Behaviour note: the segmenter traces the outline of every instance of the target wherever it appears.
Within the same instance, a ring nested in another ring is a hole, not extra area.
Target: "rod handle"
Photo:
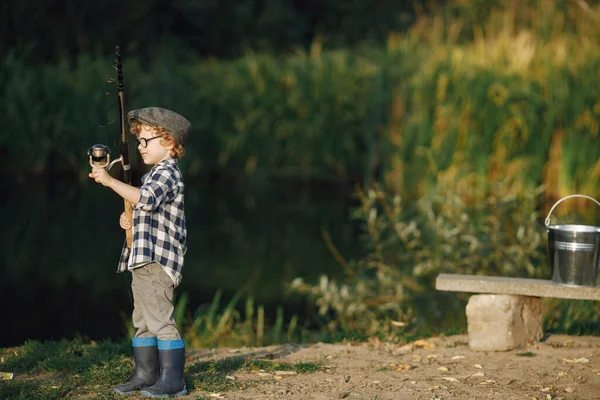
[[[132,212],[133,210],[132,205],[129,201],[125,200],[124,201],[125,216],[133,223],[132,218]],[[126,234],[126,242],[127,248],[132,248],[133,234],[132,228],[125,230]]]

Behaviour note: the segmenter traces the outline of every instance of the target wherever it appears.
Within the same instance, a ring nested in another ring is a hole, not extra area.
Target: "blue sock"
[[[157,338],[155,337],[135,337],[133,338],[132,339],[132,346],[135,347],[148,347],[157,346],[158,342]]]
[[[185,348],[185,344],[183,339],[178,339],[180,340],[158,340],[158,349],[161,350],[172,350]]]

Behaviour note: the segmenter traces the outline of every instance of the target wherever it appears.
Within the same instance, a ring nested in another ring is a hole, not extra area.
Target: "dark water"
[[[111,191],[81,177],[79,181],[73,179],[49,181],[3,182],[9,194],[2,199],[2,261],[0,267],[0,301],[2,312],[0,346],[17,345],[28,339],[53,340],[78,336],[90,339],[119,338],[125,333],[125,322],[131,310],[130,273],[115,274],[124,235],[118,224],[118,218],[122,210],[122,200]],[[298,276],[311,280],[323,273],[340,276],[342,272],[324,243],[322,232],[327,231],[340,252],[349,259],[361,254],[357,225],[348,216],[352,201],[352,187],[347,184],[307,184],[283,182],[269,182],[222,185],[186,180],[186,213],[188,221],[188,242],[183,281],[177,292],[189,294],[191,309],[211,301],[217,289],[222,289],[225,301],[237,292],[254,297],[256,303],[271,307],[282,305],[294,312],[303,313],[303,299],[287,294],[285,286]]]

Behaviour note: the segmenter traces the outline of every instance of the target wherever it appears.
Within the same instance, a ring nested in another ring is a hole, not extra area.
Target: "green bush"
[[[545,259],[545,231],[537,219],[536,209],[538,190],[527,190],[516,193],[513,185],[503,181],[495,186],[496,195],[469,206],[462,199],[464,194],[441,185],[431,194],[420,199],[416,203],[406,202],[398,195],[387,193],[377,186],[364,192],[358,191],[361,206],[354,211],[354,217],[363,223],[369,253],[364,258],[344,265],[348,277],[340,283],[325,276],[316,284],[311,285],[298,278],[291,287],[312,298],[319,308],[319,314],[327,319],[327,327],[333,331],[351,329],[364,334],[389,334],[398,331],[398,326],[405,326],[403,332],[423,332],[433,326],[446,330],[457,328],[455,318],[464,311],[464,299],[459,296],[435,296],[435,278],[440,273],[454,273],[549,278],[551,274]]]

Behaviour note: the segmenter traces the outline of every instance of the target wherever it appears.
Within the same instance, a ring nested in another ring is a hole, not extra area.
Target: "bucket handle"
[[[563,201],[573,197],[581,197],[586,198],[593,201],[598,205],[600,206],[600,202],[599,202],[595,199],[586,195],[578,194],[572,194],[574,195],[569,195],[565,197],[564,197],[555,203],[550,210],[547,217],[546,216],[545,223],[546,227],[548,227],[550,223],[550,217],[552,212],[555,208],[559,204]]]

